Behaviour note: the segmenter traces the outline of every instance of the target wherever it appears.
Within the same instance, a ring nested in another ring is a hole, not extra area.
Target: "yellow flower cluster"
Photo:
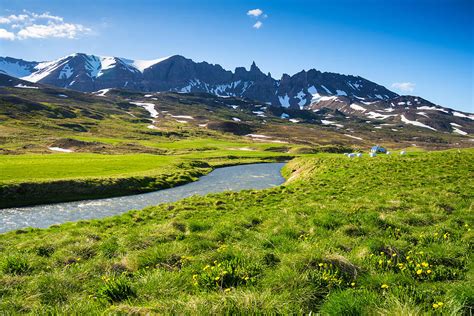
[[[423,243],[443,242],[445,242],[449,241],[451,236],[449,232],[439,233],[440,232],[436,232],[432,234],[425,234],[423,233],[418,236],[419,240]]]
[[[435,309],[441,308],[445,305],[444,304],[443,302],[436,302],[438,303],[433,303],[432,307]]]
[[[422,251],[417,252],[409,251],[407,256],[404,258],[396,253],[389,255],[384,252],[380,252],[380,255],[372,254],[370,255],[369,260],[375,264],[379,269],[386,270],[391,270],[395,272],[407,273],[421,280],[426,279],[433,273],[432,266],[425,258],[424,252]]]

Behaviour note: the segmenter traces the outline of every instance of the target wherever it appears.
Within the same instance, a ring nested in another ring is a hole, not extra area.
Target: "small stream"
[[[41,205],[15,208],[0,209],[0,233],[27,227],[45,228],[54,224],[87,219],[96,219],[120,214],[133,209],[140,209],[161,203],[172,202],[195,195],[202,195],[226,191],[237,191],[245,189],[262,189],[280,185],[285,181],[280,172],[285,163],[262,163],[219,168],[202,177],[198,181],[172,188],[148,193],[118,197]]]

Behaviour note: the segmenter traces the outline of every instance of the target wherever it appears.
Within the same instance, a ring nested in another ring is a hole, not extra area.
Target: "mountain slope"
[[[392,128],[396,130],[401,127],[413,126],[418,128],[442,132],[450,132],[462,135],[474,134],[474,115],[436,105],[420,97],[412,96],[400,96],[387,100],[381,100],[369,102],[354,98],[341,96],[337,97],[321,97],[314,100],[308,108],[314,112],[319,112],[329,109],[338,111],[346,116],[355,119],[361,119],[368,123],[379,122],[381,127]]]
[[[50,147],[58,147],[83,152],[116,153],[167,151],[167,146],[162,147],[159,143],[187,140],[187,146],[201,144],[204,151],[213,147],[216,139],[231,140],[242,143],[228,148],[253,148],[260,145],[271,144],[286,152],[295,147],[303,147],[310,151],[319,150],[321,146],[329,146],[337,151],[342,147],[368,148],[375,143],[392,148],[404,148],[414,146],[433,149],[460,147],[472,147],[473,120],[471,115],[447,109],[433,110],[396,108],[389,112],[384,112],[374,104],[363,104],[365,112],[354,110],[355,103],[349,103],[349,97],[339,96],[332,104],[327,101],[312,104],[313,110],[269,106],[264,103],[236,97],[221,97],[203,92],[179,93],[175,92],[147,93],[118,89],[104,89],[97,93],[86,93],[30,82],[0,74],[0,152],[13,154],[24,153],[51,153]],[[402,116],[408,120],[420,122],[437,130],[402,122]],[[369,112],[398,116],[385,118],[377,117]],[[424,112],[430,117],[414,117],[410,116],[419,112]],[[462,136],[459,131],[469,133]]]
[[[399,96],[386,88],[361,77],[350,76],[333,73],[321,72],[314,69],[303,71],[292,76],[284,74],[280,80],[273,79],[270,74],[265,74],[253,63],[248,71],[243,67],[236,68],[234,72],[223,69],[220,65],[215,65],[204,62],[197,62],[178,55],[149,61],[133,60],[115,57],[107,57],[76,53],[53,61],[45,62],[29,62],[8,57],[0,57],[0,72],[29,81],[43,83],[65,88],[88,92],[109,88],[123,88],[145,92],[171,91],[182,92],[204,92],[224,96],[234,96],[247,98],[286,108],[303,108],[309,105],[316,95],[323,96],[339,95],[371,100],[385,100]]]

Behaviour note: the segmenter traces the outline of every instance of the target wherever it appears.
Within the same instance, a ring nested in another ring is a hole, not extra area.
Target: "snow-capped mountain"
[[[9,57],[0,57],[0,72],[26,81],[86,92],[100,91],[95,95],[103,95],[110,87],[150,93],[154,92],[171,91],[182,93],[204,92],[226,97],[237,97],[246,98],[288,111],[305,110],[316,112],[323,117],[322,123],[336,126],[344,124],[333,121],[339,116],[343,119],[351,118],[371,125],[374,121],[397,130],[396,126],[409,126],[429,130],[469,135],[474,133],[474,115],[439,106],[419,97],[411,96],[400,96],[384,87],[361,77],[324,72],[313,69],[300,72],[292,76],[285,74],[278,80],[273,78],[270,73],[264,74],[254,62],[249,69],[238,67],[233,72],[216,65],[205,62],[197,62],[178,55],[152,60],[133,60],[124,58],[99,56],[77,53],[50,62],[31,62]],[[27,86],[22,81],[21,86]]]
[[[265,74],[253,63],[248,71],[243,67],[236,68],[234,72],[223,69],[220,65],[215,65],[204,62],[198,63],[179,55],[149,61],[99,56],[77,53],[50,62],[30,62],[8,57],[0,58],[0,72],[12,76],[26,80],[86,92],[91,92],[108,88],[122,88],[146,92],[168,91],[187,92],[206,92],[222,96],[235,96],[254,99],[271,105],[303,109],[308,106],[316,99],[321,97],[344,96],[359,98],[363,100],[387,100],[398,95],[384,87],[360,77],[318,71],[314,69],[303,71],[292,76],[284,74],[280,80],[276,80],[269,74]]]
[[[348,117],[369,123],[378,122],[380,127],[391,128],[396,132],[399,127],[408,126],[413,126],[427,130],[454,133],[461,135],[474,134],[474,114],[465,113],[448,108],[436,105],[420,97],[412,96],[399,96],[386,100],[366,101],[356,98],[341,96],[333,96],[329,97],[320,97],[315,99],[307,109],[317,113],[323,112],[329,109],[335,111],[340,114],[343,119]]]

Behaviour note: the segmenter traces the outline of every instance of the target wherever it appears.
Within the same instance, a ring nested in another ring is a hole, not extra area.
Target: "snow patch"
[[[320,86],[327,92],[327,93],[332,95],[333,94],[328,88],[323,85]]]
[[[420,106],[422,107],[417,107],[417,110],[433,110],[440,111],[446,113],[450,113],[447,110],[440,108],[432,106],[431,107],[429,106]]]
[[[339,124],[333,121],[327,120],[321,120],[322,124],[325,125],[331,125],[341,128],[345,127],[341,124]]]
[[[401,116],[401,120],[403,123],[412,125],[425,128],[436,131],[437,130],[427,125],[417,121],[413,121],[409,120],[402,114]]]
[[[270,138],[269,136],[258,134],[246,134],[248,135],[244,135],[246,136],[254,138]]]
[[[300,109],[304,109],[303,108],[306,104],[307,100],[306,99],[306,95],[303,91],[302,89],[300,92],[299,91],[296,97],[300,100],[298,103],[298,104],[300,108]]]
[[[7,60],[4,60],[0,61],[0,72],[2,72],[8,75],[19,78],[31,75],[31,71],[29,67],[26,65],[21,65],[18,61],[14,63],[10,62],[5,61]]]
[[[424,112],[417,112],[416,114],[429,118],[429,116]]]
[[[363,140],[363,138],[347,134],[343,134],[346,136],[354,139],[360,140]]]
[[[278,98],[279,98],[280,105],[283,107],[288,108],[290,105],[289,101],[290,99],[287,93],[284,97],[279,96]]]
[[[155,104],[151,103],[135,102],[130,102],[130,104],[132,104],[143,107],[149,112],[151,117],[153,118],[157,118],[158,117],[158,113],[155,108]]]
[[[48,147],[49,150],[54,151],[66,153],[70,153],[74,151],[70,149],[68,149],[57,147]]]
[[[391,117],[398,116],[395,114],[391,115],[378,113],[371,111],[367,113],[367,116],[372,119],[381,119],[383,120],[388,118]]]
[[[350,108],[355,109],[353,110],[365,112],[367,109],[359,105],[352,103],[354,104],[350,104]]]
[[[73,74],[73,68],[68,65],[70,64],[66,64],[61,70],[58,78],[61,79],[69,79]]]
[[[112,89],[108,88],[110,89],[103,89],[93,92],[94,95],[99,96],[104,96]]]
[[[191,116],[183,115],[178,115],[174,116],[176,115],[170,115],[174,118],[187,119],[195,119]]]
[[[121,58],[121,59],[124,63],[133,67],[139,71],[143,73],[145,69],[164,61],[170,58],[172,56],[151,60],[133,60],[125,59]]]
[[[39,89],[38,87],[25,85],[21,84],[18,84],[14,86],[18,88],[31,89]]]
[[[453,111],[452,113],[453,115],[458,117],[467,118],[473,120],[474,120],[474,115],[467,115],[459,112]]]
[[[461,130],[455,127],[453,127],[453,133],[456,133],[464,136],[467,135],[468,135],[468,133]]]

